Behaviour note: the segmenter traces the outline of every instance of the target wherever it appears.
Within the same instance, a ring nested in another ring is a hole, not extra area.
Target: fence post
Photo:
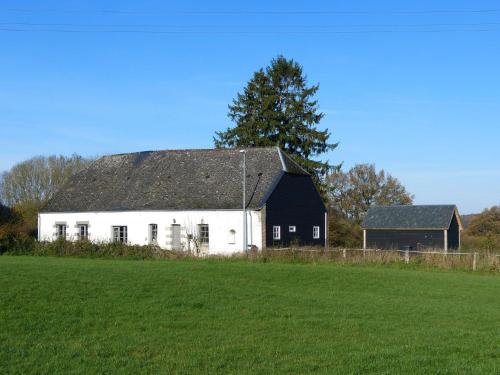
[[[477,252],[474,252],[473,257],[473,261],[472,270],[475,271],[476,271],[477,267]]]
[[[343,258],[346,259],[346,249],[343,249]]]
[[[409,251],[407,248],[405,251],[405,260],[406,264],[408,264],[410,260]]]

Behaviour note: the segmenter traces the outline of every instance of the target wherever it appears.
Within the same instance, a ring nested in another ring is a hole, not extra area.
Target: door
[[[173,250],[177,250],[181,249],[181,228],[180,224],[172,224],[172,248]]]

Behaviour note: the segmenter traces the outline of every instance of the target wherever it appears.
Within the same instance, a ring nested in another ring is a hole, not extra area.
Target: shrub
[[[30,236],[23,234],[19,234],[12,231],[8,231],[6,232],[0,233],[0,254],[6,253],[15,254],[29,254],[33,252],[36,246],[36,242],[34,238]]]
[[[462,236],[461,243],[462,250],[467,251],[492,252],[500,252],[500,235],[491,234],[480,236],[476,236],[466,233]]]

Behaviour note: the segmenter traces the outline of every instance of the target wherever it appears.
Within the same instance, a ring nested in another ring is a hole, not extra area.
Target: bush
[[[344,217],[343,214],[335,210],[331,209],[329,213],[329,228],[328,232],[329,236],[329,246],[335,247],[358,248],[362,246],[362,230],[360,225]]]
[[[500,235],[496,235],[490,234],[481,236],[477,236],[471,235],[466,232],[462,237],[461,242],[461,247],[463,251],[468,251],[491,252],[500,252]]]
[[[9,232],[0,236],[0,254],[19,255],[52,256],[66,256],[81,257],[104,258],[115,258],[144,259],[167,258],[186,256],[175,252],[162,250],[159,247],[150,245],[143,246],[137,245],[129,245],[118,242],[106,243],[108,242],[97,243],[86,241],[79,241],[73,242],[61,239],[51,242],[38,242],[32,237],[22,234],[17,234],[13,232]]]
[[[275,249],[271,248],[260,251],[252,251],[247,254],[235,254],[231,257],[219,255],[214,255],[207,257],[213,261],[245,261],[267,263],[322,264],[327,263],[354,264],[399,264],[404,267],[454,269],[472,270],[474,255],[472,251],[467,254],[441,253],[438,249],[436,253],[420,253],[410,252],[407,265],[405,259],[405,253],[397,250],[334,249],[328,250],[318,247],[291,247]],[[191,252],[183,252],[164,250],[154,245],[129,245],[118,242],[107,243],[107,242],[96,243],[88,241],[79,241],[73,242],[62,239],[51,242],[38,242],[28,236],[10,233],[0,237],[0,254],[69,257],[100,258],[120,258],[140,260],[153,259],[199,259],[197,255]],[[476,260],[476,269],[484,271],[500,271],[500,256],[489,252],[477,253]]]
[[[164,257],[164,251],[155,246],[148,245],[144,246],[138,245],[129,245],[118,242],[106,243],[108,242],[97,243],[86,241],[79,241],[73,242],[60,239],[52,242],[48,242],[38,243],[33,252],[34,255],[67,256],[101,258],[112,258],[149,259]]]
[[[0,233],[0,255],[4,253],[15,254],[21,255],[24,254],[29,254],[33,252],[37,244],[34,238],[30,236],[23,234],[19,234],[11,231]]]

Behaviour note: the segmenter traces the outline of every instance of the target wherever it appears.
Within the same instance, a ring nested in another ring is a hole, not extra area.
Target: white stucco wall
[[[187,249],[186,237],[188,233],[199,224],[209,224],[209,239],[208,254],[231,254],[243,251],[243,212],[239,210],[207,210],[205,211],[135,211],[113,212],[45,213],[39,214],[39,241],[51,241],[56,239],[56,224],[64,223],[67,227],[67,239],[73,240],[77,238],[77,223],[88,223],[88,234],[91,241],[107,242],[112,240],[112,226],[127,226],[128,238],[128,243],[144,245],[149,243],[149,224],[158,224],[158,245],[162,248],[171,249],[171,236],[170,228],[173,223],[180,224],[183,244]],[[262,249],[262,225],[260,211],[247,211],[247,222],[248,244]],[[235,231],[235,243],[229,243],[231,229]]]

